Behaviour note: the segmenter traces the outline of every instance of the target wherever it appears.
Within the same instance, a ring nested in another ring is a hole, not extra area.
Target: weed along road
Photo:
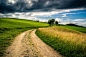
[[[61,55],[56,51],[52,48],[46,44],[39,38],[37,37],[35,33],[36,29],[31,29],[33,30],[29,30],[22,33],[16,37],[15,38],[15,39],[11,45],[7,48],[5,53],[3,57],[64,57]]]

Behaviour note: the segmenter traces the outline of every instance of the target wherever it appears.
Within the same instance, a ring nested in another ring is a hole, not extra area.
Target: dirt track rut
[[[16,37],[15,38],[15,39],[11,45],[11,46],[8,47],[3,57],[64,57],[62,56],[56,51],[52,48],[46,44],[39,38],[36,36],[35,31],[36,31],[34,28],[33,30],[29,30],[22,33]]]

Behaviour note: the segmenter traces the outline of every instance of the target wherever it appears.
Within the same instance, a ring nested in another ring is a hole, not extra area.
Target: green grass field
[[[38,37],[42,39],[45,43],[49,45],[56,50],[60,52],[59,53],[65,56],[66,57],[86,57],[86,34],[78,31],[66,28],[59,26],[61,27],[57,26],[52,26],[54,27],[42,28],[37,29],[36,34]]]
[[[74,56],[78,57],[81,57],[86,56],[85,53],[86,55],[86,41],[85,37],[86,39],[86,34],[83,33],[86,33],[86,28],[81,27],[69,26],[52,27],[49,27],[49,25],[50,24],[39,22],[28,20],[17,19],[7,18],[0,18],[0,57],[4,55],[3,54],[6,49],[6,47],[7,47],[11,44],[15,37],[16,36],[23,32],[27,30],[39,28],[41,27],[42,29],[38,29],[36,32],[37,35],[46,43],[52,47],[56,50],[58,51],[63,55],[67,57],[73,57],[71,56],[76,57]],[[48,27],[49,28],[43,28],[44,27]],[[71,30],[72,29],[74,30]]]
[[[0,57],[4,55],[3,54],[6,49],[6,47],[7,47],[11,44],[15,37],[16,36],[21,33],[27,30],[34,29],[41,27],[45,27],[50,26],[46,23],[39,22],[33,21],[23,20],[19,19],[5,18],[0,18]]]
[[[65,26],[60,26],[62,27],[72,29],[78,31],[85,33],[86,33],[86,27],[81,27],[73,26],[63,25]]]

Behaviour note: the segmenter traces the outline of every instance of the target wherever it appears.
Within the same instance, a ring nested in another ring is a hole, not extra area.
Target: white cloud
[[[16,12],[13,14],[21,14],[23,13]],[[8,12],[8,14],[9,14],[9,13]]]
[[[81,22],[79,23],[77,23],[77,25],[86,27],[86,21],[85,23]]]
[[[68,14],[79,14],[77,13],[65,13]]]
[[[59,19],[61,18],[57,18],[54,20],[59,22],[59,24],[61,24],[65,25],[69,23],[69,20]]]
[[[64,19],[56,18],[55,21],[62,22],[63,20]]]
[[[67,17],[67,14],[80,14],[78,13],[66,13],[61,15],[64,15],[60,17]]]
[[[85,10],[82,8],[80,9],[74,9],[64,10],[61,12],[67,12],[74,11],[81,10]],[[80,12],[76,13],[66,13],[61,15],[64,15],[60,17],[67,17],[67,14],[77,14],[82,13],[86,13],[86,12]]]
[[[1,12],[0,15],[3,15]]]
[[[66,14],[61,14],[64,15],[60,17],[67,17]]]
[[[36,12],[35,14],[35,12],[30,15],[32,16],[38,16],[36,17],[41,16],[50,16],[50,14],[49,13],[41,12]]]
[[[85,21],[86,19],[74,19],[76,20],[71,20],[74,21]]]
[[[53,11],[51,12],[31,12],[31,16],[39,17],[39,16],[43,17],[44,16],[51,16],[52,15],[60,13],[58,12]]]
[[[48,6],[50,2],[51,1],[47,1],[44,6]]]
[[[28,1],[29,5],[32,6],[33,5],[32,1]]]
[[[69,24],[67,22],[63,22],[58,24],[63,24],[64,25]]]
[[[71,9],[63,10],[63,12],[68,12],[73,11],[82,10],[86,9],[86,8],[78,8],[76,9]]]
[[[17,2],[14,0],[8,0],[8,4],[9,3],[15,4]]]
[[[86,22],[81,24],[83,25],[82,26],[86,27]]]
[[[37,19],[41,22],[48,22],[48,20],[44,19]]]

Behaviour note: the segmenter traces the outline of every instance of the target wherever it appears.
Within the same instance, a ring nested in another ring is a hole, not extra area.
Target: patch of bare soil
[[[33,29],[35,30],[29,30],[22,33],[16,37],[15,38],[15,39],[11,45],[11,46],[8,47],[3,57],[64,57],[61,55],[56,51],[52,48],[46,44],[39,38],[36,36],[35,31],[37,30]]]
[[[37,37],[35,33],[36,30],[35,30],[33,31],[32,31],[30,35],[31,35],[31,38],[34,44],[38,49],[42,55],[44,57],[65,57],[61,55],[56,51],[52,48],[46,44],[39,38],[38,39],[38,35]]]
[[[8,47],[3,57],[42,57],[40,53],[34,45],[34,43],[32,41],[30,37],[30,34],[32,30],[27,30],[29,31],[26,31],[21,34],[17,36],[11,45],[11,46]]]

